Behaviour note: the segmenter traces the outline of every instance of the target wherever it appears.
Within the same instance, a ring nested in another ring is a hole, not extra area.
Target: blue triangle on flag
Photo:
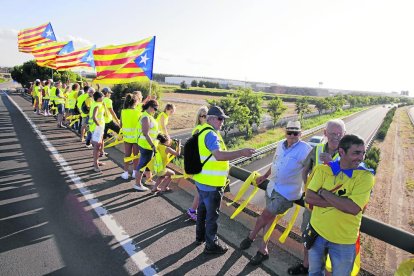
[[[87,63],[92,67],[94,68],[95,66],[94,60],[93,51],[96,47],[94,44],[93,48],[92,46],[81,59],[81,62],[83,62]]]
[[[74,48],[73,43],[74,42],[70,41],[59,51],[58,55],[61,55],[69,53],[74,51]]]
[[[56,39],[53,29],[51,25],[51,23],[49,23],[46,27],[43,33],[42,32],[42,37],[47,38],[51,40],[56,41]]]
[[[156,37],[154,36],[149,42],[145,49],[143,53],[138,56],[134,61],[137,66],[141,68],[147,77],[151,80],[152,80],[153,68],[154,52],[155,46],[155,41]]]

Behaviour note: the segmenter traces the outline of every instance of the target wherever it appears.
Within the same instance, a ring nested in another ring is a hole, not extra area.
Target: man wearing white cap
[[[266,193],[266,207],[260,216],[257,220],[254,228],[246,238],[241,242],[240,247],[242,250],[249,248],[261,229],[267,229],[278,214],[282,214],[293,206],[294,201],[301,198],[303,191],[303,186],[302,171],[304,167],[304,162],[312,147],[305,142],[300,140],[301,134],[301,125],[299,121],[291,121],[287,123],[285,139],[279,142],[271,165],[265,174],[257,178],[257,184],[261,183],[269,177],[269,182]],[[262,241],[256,255],[251,259],[250,264],[257,265],[269,258],[267,246],[267,242]]]

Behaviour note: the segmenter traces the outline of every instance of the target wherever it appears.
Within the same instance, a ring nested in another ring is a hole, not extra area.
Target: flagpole
[[[150,80],[150,85],[149,92],[149,96],[151,96],[152,84],[152,80]]]
[[[53,68],[51,68],[51,78],[53,82]]]

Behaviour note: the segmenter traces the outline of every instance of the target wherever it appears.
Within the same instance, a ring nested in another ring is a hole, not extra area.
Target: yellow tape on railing
[[[139,153],[136,155],[132,155],[129,157],[125,157],[124,159],[124,163],[127,163],[139,158],[140,154]]]
[[[112,134],[114,135],[103,142],[106,144],[104,148],[107,148],[112,147],[124,142],[122,128],[119,133],[117,133],[114,131],[110,129],[108,131],[109,134],[113,133]],[[114,141],[110,143],[108,142],[114,139]],[[126,160],[125,162],[127,162]],[[108,143],[110,144],[107,144]]]
[[[183,178],[185,179],[192,178],[192,175],[190,175],[185,173],[182,175],[173,175],[172,174],[171,179],[176,179]]]
[[[410,258],[410,259],[404,261],[400,264],[398,268],[395,272],[394,276],[401,276],[412,275],[412,274],[414,270],[414,258]]]
[[[81,121],[79,119],[75,119],[74,121],[73,119],[69,125],[69,127],[72,127],[75,123]]]
[[[277,215],[274,220],[272,224],[266,233],[263,239],[266,243],[270,237],[276,226],[278,221],[284,216],[288,213],[289,209],[285,212],[285,213]]]
[[[232,219],[234,218],[244,209],[254,196],[257,193],[258,189],[256,181],[257,177],[261,175],[256,171],[253,171],[242,185],[239,190],[232,202],[226,204],[229,206],[240,200],[247,191],[252,183],[254,187],[254,188],[252,192],[248,198],[242,203],[240,205],[231,216],[230,218]]]
[[[282,243],[284,243],[290,232],[296,220],[300,210],[300,206],[298,205],[296,205],[294,213],[285,230],[280,237],[279,240]]]

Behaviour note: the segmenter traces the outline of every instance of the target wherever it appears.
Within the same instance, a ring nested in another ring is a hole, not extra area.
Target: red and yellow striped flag
[[[59,54],[65,54],[73,51],[73,45],[72,41],[68,42],[52,42],[38,46],[37,46],[31,51],[34,56],[38,65],[42,67],[50,67],[48,68],[56,69],[56,56]]]
[[[95,66],[94,64],[93,51],[95,48],[95,46],[91,46],[93,47],[88,47],[77,50],[74,51],[66,54],[58,55],[56,58],[56,66],[57,70],[61,71],[68,70],[72,68],[80,68],[84,67],[89,68],[94,68]]]
[[[152,80],[153,63],[155,43],[155,36],[137,42],[128,44],[98,48],[93,51],[97,76],[94,82],[99,83],[113,84],[128,83],[143,80]]]
[[[56,38],[52,28],[51,23],[47,23],[37,27],[29,28],[19,31],[18,36],[18,48],[20,52],[31,53],[35,46],[44,43],[48,43],[56,40]]]

